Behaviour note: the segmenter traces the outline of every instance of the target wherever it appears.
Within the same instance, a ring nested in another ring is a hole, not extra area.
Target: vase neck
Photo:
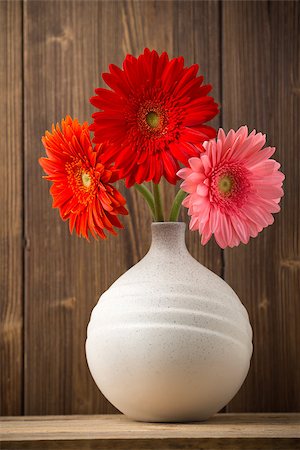
[[[151,252],[159,252],[170,253],[174,255],[180,253],[187,253],[187,250],[185,242],[185,234],[186,224],[182,222],[153,222],[152,225],[152,237]]]

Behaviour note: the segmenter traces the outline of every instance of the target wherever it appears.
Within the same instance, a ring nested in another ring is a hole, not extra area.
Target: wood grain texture
[[[150,216],[143,201],[131,190],[125,192],[131,216],[125,221],[126,229],[116,238],[110,238],[107,242],[87,243],[69,235],[66,224],[61,223],[58,213],[52,210],[47,185],[41,181],[42,172],[37,163],[37,159],[42,153],[40,138],[46,128],[67,113],[89,120],[92,109],[87,101],[96,87],[102,85],[99,74],[107,69],[109,63],[121,64],[126,53],[140,54],[146,45],[161,51],[165,49],[172,55],[185,50],[188,56],[187,63],[195,62],[200,54],[203,61],[218,48],[218,36],[198,46],[197,55],[193,54],[190,47],[196,38],[182,46],[183,22],[177,23],[183,14],[198,24],[200,29],[205,29],[209,17],[217,30],[218,12],[217,3],[205,4],[200,15],[199,5],[187,1],[183,7],[181,2],[154,2],[117,1],[103,2],[85,1],[51,2],[31,1],[25,3],[24,18],[25,48],[25,84],[26,212],[26,236],[29,243],[26,254],[26,297],[25,301],[26,333],[25,410],[27,414],[49,413],[113,412],[114,410],[98,392],[89,374],[84,357],[84,344],[90,312],[98,297],[113,281],[141,258],[147,251],[150,241]],[[213,245],[203,252],[207,263],[219,271],[220,251]],[[201,258],[199,241],[189,245]],[[212,73],[217,65],[217,55],[209,68]],[[165,200],[171,199],[165,191]],[[68,15],[64,12],[67,3]]]
[[[300,414],[239,414],[223,414],[212,417],[208,422],[202,423],[178,424],[157,424],[134,422],[121,415],[45,417],[6,418],[1,424],[2,434],[2,449],[26,448],[35,449],[42,445],[44,449],[58,448],[63,449],[108,449],[112,448],[121,449],[195,449],[263,449],[300,449]]]
[[[174,13],[177,22],[174,27],[175,37],[175,50],[174,55],[184,55],[188,65],[196,63],[200,65],[200,72],[204,77],[205,83],[213,84],[214,88],[211,94],[219,104],[221,101],[221,76],[220,72],[221,50],[220,8],[219,2],[215,1],[206,2],[196,1],[191,2],[182,2],[174,3]],[[188,231],[186,235],[187,246],[192,255],[199,261],[211,270],[222,276],[222,251],[216,244],[213,239],[204,247],[200,243],[199,234]],[[219,115],[210,123],[218,129],[221,124],[221,115]],[[189,221],[186,208],[182,208],[181,219],[188,223]],[[187,33],[187,27],[191,30]],[[171,197],[167,198],[171,203]],[[173,190],[169,188],[173,194]]]
[[[1,414],[31,414],[108,413],[116,411],[98,391],[88,371],[84,354],[86,328],[90,313],[99,296],[117,278],[145,255],[150,243],[150,215],[143,201],[135,191],[119,186],[127,199],[130,216],[124,220],[125,229],[105,242],[87,242],[69,234],[67,224],[61,222],[58,211],[52,210],[48,184],[41,180],[42,171],[37,162],[43,151],[40,139],[46,129],[68,113],[88,121],[93,110],[88,100],[96,87],[103,86],[100,75],[112,61],[120,66],[126,53],[140,54],[146,46],[162,51],[166,49],[171,56],[184,55],[187,64],[198,63],[206,81],[214,84],[213,97],[222,104],[222,114],[213,121],[216,127],[223,124],[226,130],[245,124],[267,133],[269,144],[278,147],[277,158],[282,164],[286,178],[282,212],[275,219],[275,224],[247,245],[223,253],[213,241],[203,248],[196,233],[186,233],[189,250],[200,261],[220,275],[234,288],[247,308],[254,331],[254,353],[250,373],[243,388],[229,406],[227,411],[300,411],[300,320],[300,256],[299,221],[300,199],[300,166],[298,154],[300,139],[300,78],[299,1],[236,1],[74,0],[44,0],[0,1],[0,66],[1,118],[0,199],[3,210],[0,219],[0,275],[2,294],[0,324],[1,352]],[[163,193],[167,213],[175,189],[164,182]],[[186,210],[180,216],[187,222]],[[23,375],[23,347],[24,351],[24,380]]]
[[[42,171],[37,162],[38,157],[43,154],[40,138],[46,129],[68,113],[82,120],[89,120],[92,110],[88,100],[93,93],[93,88],[99,84],[99,67],[108,65],[108,56],[115,58],[113,50],[119,38],[111,21],[118,16],[113,4],[108,15],[107,3],[78,1],[70,2],[55,2],[31,1],[25,3],[24,18],[25,58],[25,142],[26,164],[25,170],[26,184],[26,236],[28,243],[26,258],[25,339],[25,412],[29,414],[52,413],[64,413],[90,411],[110,412],[115,411],[98,391],[89,374],[85,359],[84,347],[87,325],[90,313],[101,291],[105,290],[133,261],[129,248],[129,231],[125,232],[125,240],[112,238],[105,242],[88,242],[69,235],[67,225],[61,222],[58,212],[51,209],[51,200],[48,192],[49,186],[41,180]]]
[[[21,2],[0,1],[0,28],[1,32],[0,43],[0,89],[1,95],[0,112],[0,202],[2,211],[0,217],[0,287],[1,291],[0,316],[0,414],[22,414],[23,380],[23,344],[22,340],[23,320],[23,282],[22,217],[23,211],[22,188],[22,156],[23,152],[22,143],[23,138],[22,123],[23,100],[22,95],[22,6]]]
[[[206,2],[190,1],[122,1],[122,13],[124,32],[124,38],[123,53],[120,57],[120,62],[126,53],[140,54],[146,46],[159,52],[166,51],[172,57],[184,54],[186,65],[197,63],[200,65],[200,73],[204,75],[206,83],[211,83],[215,88],[212,94],[216,100],[220,102],[220,54],[219,3],[215,1]],[[204,248],[200,245],[199,236],[195,233],[187,233],[187,245],[193,256],[216,273],[221,274],[222,270],[222,253],[215,243],[211,242]],[[165,213],[165,217],[168,217],[175,192],[179,188],[164,182],[162,188]],[[187,210],[183,210],[180,219],[188,223]],[[215,127],[220,127],[220,117],[216,117],[212,123]],[[149,238],[149,231],[147,227],[147,241]],[[189,24],[189,32],[187,33],[187,24]],[[130,220],[136,220],[132,215]]]
[[[285,193],[280,214],[275,217],[275,224],[246,246],[225,252],[225,278],[241,298],[249,313],[254,332],[254,351],[250,373],[242,389],[229,406],[229,411],[300,411],[300,360],[299,356],[300,340],[299,326],[300,308],[299,296],[300,280],[300,241],[299,212],[300,208],[299,163],[300,129],[299,125],[300,103],[300,37],[299,30],[300,10],[298,2],[223,2],[223,115],[225,129],[236,128],[247,123],[251,131],[253,128],[267,133],[267,143],[277,147],[276,157],[282,164],[282,169],[286,176],[284,185]]]

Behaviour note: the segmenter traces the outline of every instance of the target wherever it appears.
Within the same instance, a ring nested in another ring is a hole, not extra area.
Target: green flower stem
[[[176,222],[178,219],[179,214],[182,202],[186,196],[187,194],[187,193],[180,189],[177,193],[175,198],[171,209],[169,221],[172,222]]]
[[[137,191],[143,196],[149,207],[153,216],[154,220],[156,220],[156,216],[154,200],[153,194],[150,191],[144,184],[135,184],[134,186]]]
[[[160,192],[160,188],[159,184],[152,183],[153,189],[154,200],[155,210],[155,220],[158,222],[164,222],[164,217],[163,212],[162,201]]]

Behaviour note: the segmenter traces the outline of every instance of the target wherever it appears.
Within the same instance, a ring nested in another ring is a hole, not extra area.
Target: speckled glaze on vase
[[[200,421],[208,418],[227,404],[239,390],[248,372],[252,351],[252,332],[247,313],[234,291],[219,277],[203,266],[190,255],[185,244],[185,224],[180,222],[152,223],[152,242],[150,250],[144,258],[124,274],[102,295],[91,316],[86,344],[87,361],[92,375],[100,390],[113,405],[129,417],[139,421],[160,422]]]

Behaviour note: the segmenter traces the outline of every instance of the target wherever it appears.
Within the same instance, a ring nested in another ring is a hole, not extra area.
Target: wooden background
[[[1,414],[77,414],[116,411],[98,391],[88,371],[84,354],[86,327],[91,310],[100,295],[114,280],[142,257],[148,249],[150,217],[144,204],[132,190],[125,192],[131,216],[126,221],[126,230],[107,242],[89,243],[69,235],[67,227],[52,208],[47,183],[41,180],[42,172],[36,160],[44,153],[40,139],[45,130],[68,113],[88,121],[93,110],[88,100],[101,81],[99,75],[112,62],[120,65],[127,51],[138,55],[145,46],[168,51],[171,56],[184,55],[188,64],[199,62],[206,80],[214,84],[214,96],[222,105],[222,114],[213,122],[227,130],[245,124],[267,133],[269,143],[278,147],[277,156],[286,175],[284,201],[274,224],[248,245],[222,252],[213,242],[202,249],[197,234],[187,234],[189,247],[194,256],[224,278],[235,290],[248,310],[254,331],[254,354],[249,375],[242,389],[225,410],[230,411],[300,411],[300,379],[299,222],[300,76],[299,3],[291,1],[226,1],[18,1],[0,1],[0,152],[0,195],[2,211],[0,215],[1,357]],[[165,201],[171,201],[172,189],[164,188]]]

